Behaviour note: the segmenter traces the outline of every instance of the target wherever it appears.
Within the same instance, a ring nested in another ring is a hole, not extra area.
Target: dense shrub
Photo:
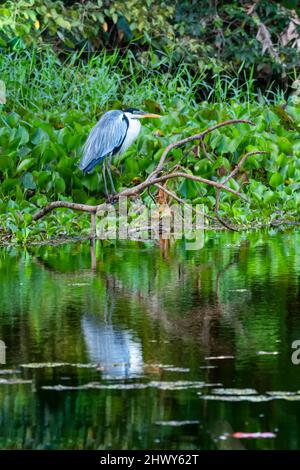
[[[254,66],[257,77],[264,83],[270,83],[273,79],[282,85],[294,81],[299,65],[300,37],[297,1],[289,0],[279,2],[262,0],[249,2],[249,0],[216,2],[211,0],[196,1],[152,0],[131,0],[123,1],[102,0],[75,2],[71,1],[65,2],[49,0],[9,0],[2,3],[0,10],[0,47],[5,48],[25,48],[37,43],[44,48],[46,43],[61,51],[79,49],[88,52],[116,48],[131,48],[135,53],[136,58],[145,65],[154,61],[158,67],[172,63],[174,67],[183,60],[195,71],[209,69],[214,73],[225,69],[232,70],[244,64],[249,71]],[[149,49],[156,51],[154,55],[148,53]]]

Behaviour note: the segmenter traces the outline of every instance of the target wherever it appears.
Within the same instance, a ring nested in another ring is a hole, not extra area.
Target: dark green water
[[[96,246],[96,269],[91,269],[90,245],[73,244],[57,247],[35,247],[28,250],[0,249],[0,337],[6,344],[6,364],[0,366],[0,448],[68,449],[224,449],[294,449],[300,447],[300,367],[291,363],[292,342],[300,337],[300,249],[300,233],[255,233],[250,234],[206,233],[204,248],[198,251],[187,251],[180,245],[163,250],[156,246],[133,243],[105,246],[100,243]],[[238,439],[232,435],[237,432],[252,433],[273,433],[273,437]],[[231,356],[227,358],[208,359],[221,356]]]

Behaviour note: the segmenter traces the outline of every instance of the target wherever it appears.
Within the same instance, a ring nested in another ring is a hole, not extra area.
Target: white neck
[[[139,120],[140,119],[132,118],[132,114],[126,112],[125,114],[128,119],[129,123],[129,124],[126,136],[122,146],[120,150],[120,154],[126,151],[127,149],[136,139],[137,138],[141,128],[141,124]]]

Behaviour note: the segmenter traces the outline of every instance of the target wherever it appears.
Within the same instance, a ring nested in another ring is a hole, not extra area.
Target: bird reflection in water
[[[134,337],[132,331],[112,323],[112,317],[115,306],[115,292],[110,292],[107,296],[105,303],[104,314],[104,321],[91,314],[87,314],[82,318],[81,323],[83,333],[89,356],[91,362],[99,364],[102,371],[102,379],[128,379],[141,376],[143,373],[143,367],[142,346],[140,340]]]

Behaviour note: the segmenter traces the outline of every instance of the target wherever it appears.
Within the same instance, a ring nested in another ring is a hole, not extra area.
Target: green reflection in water
[[[0,251],[0,339],[5,340],[7,364],[0,366],[0,448],[181,449],[257,448],[299,448],[300,369],[291,362],[291,342],[300,338],[299,293],[300,256],[299,250],[300,234],[296,231],[289,233],[254,233],[248,234],[206,233],[204,249],[197,251],[187,251],[179,244],[166,251],[145,243],[105,244],[98,242],[95,249],[96,265],[91,269],[91,251],[88,244],[73,244],[62,246],[32,247],[27,251],[6,248]],[[277,437],[266,439],[239,440],[230,435],[235,432],[273,432]],[[228,359],[206,359],[226,355]],[[293,395],[273,393],[267,392],[293,392]],[[26,380],[30,383],[17,383]]]

